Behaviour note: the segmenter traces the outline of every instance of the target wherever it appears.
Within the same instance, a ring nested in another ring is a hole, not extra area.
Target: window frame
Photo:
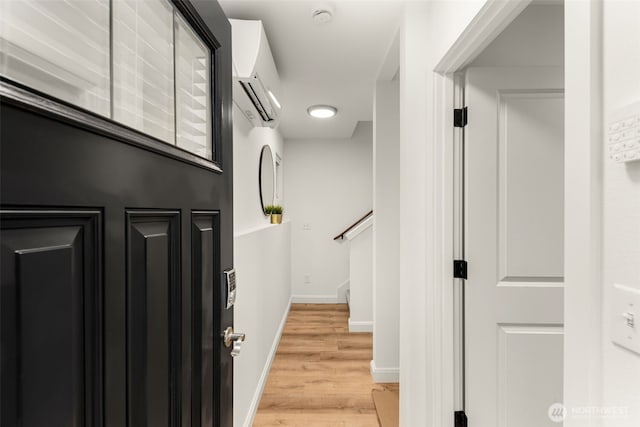
[[[172,144],[130,127],[113,119],[113,87],[109,92],[111,117],[107,117],[18,82],[4,75],[0,75],[0,102],[18,106],[47,117],[150,151],[218,173],[223,173],[222,149],[222,121],[221,66],[218,59],[220,44],[189,0],[168,0],[174,9],[174,13],[179,13],[193,31],[210,50],[210,97],[211,142],[212,158],[208,159],[178,146],[176,142]],[[109,49],[110,85],[113,86],[113,19],[112,2],[109,3]],[[174,110],[174,127],[176,112]]]

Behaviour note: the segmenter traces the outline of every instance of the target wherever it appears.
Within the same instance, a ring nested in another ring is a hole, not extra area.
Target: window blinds
[[[54,1],[32,0],[1,0],[0,5],[0,69],[2,73],[25,85],[46,93],[73,104],[105,116],[110,115],[109,10],[109,0],[58,0]]]
[[[168,0],[0,0],[0,73],[18,82],[78,106],[102,115],[202,157],[212,160],[211,51]]]
[[[146,1],[142,0],[113,0],[113,89],[114,93],[113,118],[118,121],[169,143],[174,143],[174,86],[173,76],[174,72],[173,55],[173,9],[165,0]]]
[[[176,85],[177,109],[176,113],[177,141],[178,146],[206,158],[211,159],[212,155],[211,145],[211,120],[206,119],[211,116],[210,60],[211,56],[209,50],[196,36],[185,21],[180,16],[176,15],[175,27],[176,45]]]

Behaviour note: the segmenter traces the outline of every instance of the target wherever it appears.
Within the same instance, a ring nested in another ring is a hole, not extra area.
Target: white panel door
[[[537,427],[562,425],[551,420],[548,415],[549,406],[563,399],[563,291],[564,107],[562,70],[555,68],[469,68],[466,75],[466,103],[469,109],[469,122],[465,130],[466,162],[466,205],[465,250],[469,264],[468,279],[465,286],[465,341],[466,409],[470,424],[475,427]]]

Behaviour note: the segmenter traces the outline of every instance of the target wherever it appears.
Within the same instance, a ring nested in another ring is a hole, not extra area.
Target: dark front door
[[[104,426],[123,427],[232,426],[232,359],[219,334],[233,323],[233,309],[226,309],[224,271],[233,268],[231,84],[231,27],[215,1],[174,2],[195,28],[213,39],[213,162],[209,162],[108,120],[71,106],[3,78],[0,112],[1,283],[0,294],[0,424],[4,427],[49,427]]]

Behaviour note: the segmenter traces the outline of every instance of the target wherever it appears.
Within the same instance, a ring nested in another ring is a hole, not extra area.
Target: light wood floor
[[[372,356],[372,333],[349,334],[348,329],[348,310],[346,304],[293,304],[279,345],[253,426],[287,426],[310,427],[320,426],[343,427],[377,427],[378,422],[371,394],[372,389],[398,389],[398,384],[373,384],[370,374],[369,367]]]

